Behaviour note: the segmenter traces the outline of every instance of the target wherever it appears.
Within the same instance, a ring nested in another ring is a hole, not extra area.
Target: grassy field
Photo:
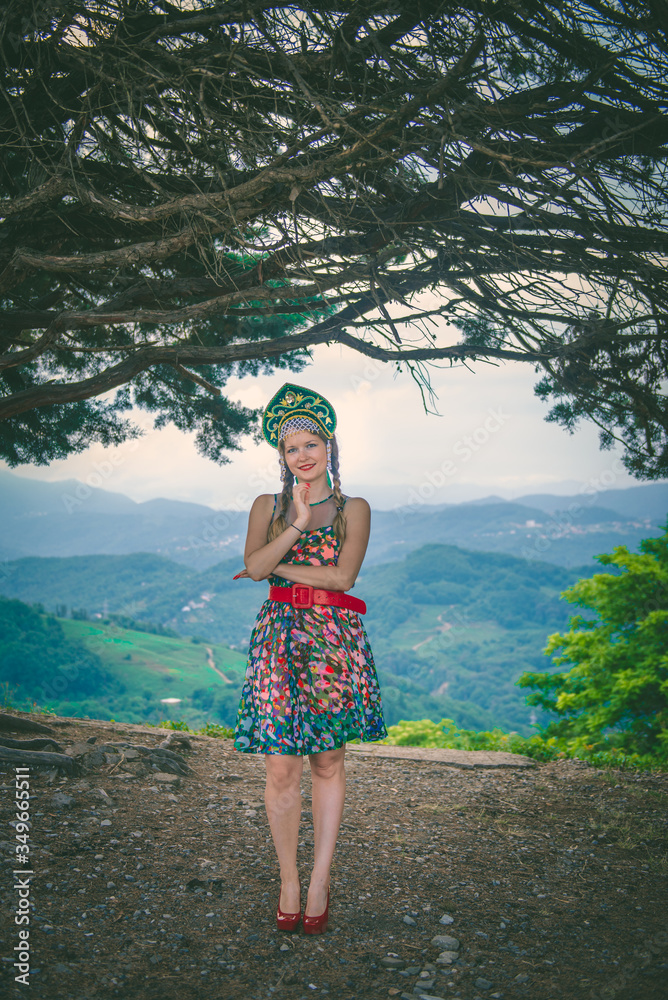
[[[111,714],[125,721],[155,721],[159,718],[181,718],[189,724],[204,724],[208,721],[229,723],[237,705],[246,665],[246,657],[220,644],[193,641],[189,639],[168,637],[121,628],[114,624],[60,619],[61,625],[68,638],[77,639],[100,658],[105,667],[125,685],[126,691],[120,705],[110,704]],[[179,703],[162,703],[167,699],[180,699]]]

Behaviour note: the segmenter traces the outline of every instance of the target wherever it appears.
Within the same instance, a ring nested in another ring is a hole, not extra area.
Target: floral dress
[[[305,755],[339,747],[355,737],[366,742],[383,739],[387,734],[383,718],[380,690],[371,649],[360,617],[354,611],[316,604],[307,609],[294,609],[290,603],[266,600],[259,611],[250,640],[248,662],[236,721],[234,745],[241,752]],[[331,524],[301,536],[282,562],[326,566],[337,564],[339,541]],[[270,584],[289,587],[290,583],[282,578],[270,577]]]

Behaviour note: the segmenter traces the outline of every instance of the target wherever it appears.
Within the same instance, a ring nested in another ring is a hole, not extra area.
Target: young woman
[[[375,741],[387,736],[373,657],[360,616],[366,609],[364,602],[346,593],[355,585],[369,539],[370,509],[365,499],[347,497],[341,493],[334,409],[323,397],[304,387],[287,384],[269,402],[262,421],[265,439],[279,451],[283,488],[280,495],[261,495],[255,500],[250,513],[242,576],[270,582],[269,599],[261,606],[250,641],[248,664],[236,722],[235,747],[242,752],[264,753],[266,769],[265,806],[280,866],[281,884],[277,915],[278,929],[295,930],[301,917],[301,886],[296,865],[301,807],[300,786],[304,755],[308,755],[311,769],[314,836],[314,861],[303,920],[305,933],[324,933],[328,921],[330,870],[344,805],[345,787],[344,750],[348,739]]]

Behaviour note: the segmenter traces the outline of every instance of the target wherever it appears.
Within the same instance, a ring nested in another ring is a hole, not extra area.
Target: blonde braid
[[[346,533],[346,521],[344,511],[344,499],[341,490],[339,468],[339,455],[338,444],[334,435],[331,440],[331,464],[334,498],[337,508],[337,512],[333,522],[333,527],[336,535],[339,541],[339,548],[344,544]]]
[[[281,496],[281,504],[279,516],[270,524],[266,541],[270,542],[288,528],[287,516],[286,516],[291,499],[294,480],[293,475],[285,463],[285,471]],[[282,440],[279,444],[279,450],[284,460],[284,443]]]

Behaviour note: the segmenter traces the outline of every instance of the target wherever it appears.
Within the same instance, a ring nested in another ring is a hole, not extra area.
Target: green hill
[[[0,667],[0,685],[9,701],[50,708],[62,715],[110,718],[131,722],[155,722],[165,718],[182,719],[193,727],[215,722],[229,725],[234,721],[246,664],[245,657],[218,644],[208,644],[179,637],[158,635],[121,627],[117,623],[58,619],[17,601],[0,598],[0,642],[4,651]],[[172,703],[162,699],[178,699]]]
[[[353,592],[366,600],[369,611],[364,620],[376,658],[388,725],[406,719],[451,717],[463,728],[489,729],[496,725],[529,735],[532,714],[515,682],[523,671],[545,669],[548,663],[542,651],[549,635],[564,628],[573,609],[558,596],[569,585],[592,572],[593,566],[571,569],[501,554],[464,550],[452,545],[429,545],[395,562],[364,568]],[[204,646],[164,636],[138,635],[131,643],[148,644],[141,660],[125,661],[116,654],[122,643],[110,641],[105,630],[132,624],[132,620],[152,621],[183,635],[203,638],[209,646],[218,645],[214,660],[234,654],[243,662],[256,612],[267,593],[267,583],[231,579],[242,563],[239,559],[228,560],[200,573],[156,555],[136,554],[129,556],[88,556],[65,559],[24,559],[5,564],[0,590],[28,602],[43,602],[50,610],[97,618],[66,633],[84,644],[124,685],[137,675],[122,704],[106,714],[155,712],[153,679],[144,684],[139,678],[150,675],[150,650],[159,651],[153,662],[169,663],[171,641],[189,664],[193,654],[204,671]],[[240,686],[217,689],[214,675],[204,684],[202,678],[190,678],[190,692],[177,705],[176,717],[233,722]],[[115,625],[102,625],[112,615],[119,616]],[[160,683],[175,685],[166,671]],[[140,655],[128,648],[122,655]],[[127,662],[141,668],[127,670]]]

